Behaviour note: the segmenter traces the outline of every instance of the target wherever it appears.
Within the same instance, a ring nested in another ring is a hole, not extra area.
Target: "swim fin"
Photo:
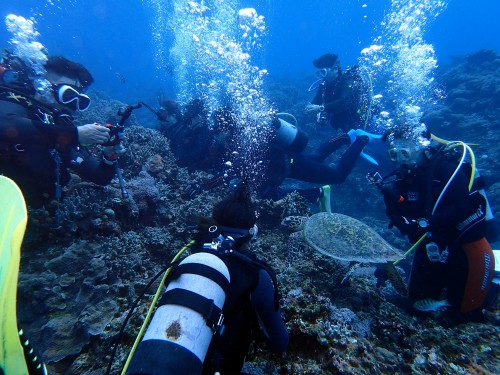
[[[0,176],[0,373],[7,375],[26,375],[28,371],[17,327],[17,316],[16,309],[18,276],[20,260],[20,249],[27,223],[27,211],[23,195],[17,185],[11,180],[4,176]]]

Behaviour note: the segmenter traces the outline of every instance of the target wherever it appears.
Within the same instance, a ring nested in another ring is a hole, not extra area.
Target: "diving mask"
[[[331,71],[335,72],[335,75],[338,75],[339,68],[338,66],[334,66],[330,68],[324,68],[317,70],[315,74],[317,78],[326,78]]]
[[[89,108],[91,101],[90,97],[80,92],[75,88],[69,85],[65,84],[61,84],[57,85],[54,85],[54,94],[56,99],[59,103],[64,105],[73,110],[78,110],[83,111]]]
[[[412,161],[412,152],[410,148],[391,148],[393,149],[389,149],[389,156],[391,160],[391,161],[396,162],[400,164],[404,164],[409,162]]]
[[[235,239],[241,238],[245,237],[250,236],[254,239],[255,239],[258,233],[258,229],[257,225],[255,225],[249,229],[237,228],[223,226],[219,226],[219,227],[224,233],[229,235]]]
[[[330,69],[331,68],[325,68],[317,70],[315,74],[317,78],[325,78],[328,73],[329,73]]]

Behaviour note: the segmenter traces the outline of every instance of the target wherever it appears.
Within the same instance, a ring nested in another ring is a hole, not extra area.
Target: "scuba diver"
[[[160,107],[157,111],[153,111],[156,115],[160,123],[158,129],[161,133],[168,137],[172,127],[176,124],[182,122],[182,114],[179,107],[177,102],[173,100],[164,100],[160,102]]]
[[[117,159],[125,151],[120,142],[114,142],[119,135],[112,135],[109,128],[96,123],[77,126],[73,120],[72,113],[89,109],[91,98],[84,93],[93,81],[91,74],[80,64],[59,56],[49,56],[44,66],[46,72],[43,77],[36,74],[27,62],[7,51],[0,64],[0,173],[10,177],[20,186],[30,206],[37,207],[61,197],[62,189],[70,180],[69,168],[87,180],[103,186],[109,184],[115,175]],[[95,158],[84,146],[94,144],[104,145],[101,161]]]
[[[313,61],[313,65],[318,69],[317,73],[318,79],[311,87],[310,90],[317,86],[317,91],[313,99],[310,104],[306,106],[306,112],[311,113],[316,115],[318,124],[322,125],[329,124],[335,129],[339,129],[345,133],[352,128],[360,128],[365,123],[371,112],[369,108],[370,88],[361,76],[359,66],[354,66],[343,72],[339,65],[338,56],[334,54],[329,53],[321,56]]]
[[[213,168],[214,162],[210,153],[210,146],[213,142],[213,135],[208,123],[208,114],[205,105],[201,99],[193,99],[187,103],[182,114],[176,101],[164,101],[157,114],[160,121],[159,131],[169,139],[171,151],[172,151],[179,167],[187,168],[191,171],[196,170],[205,170]]]
[[[357,160],[360,155],[373,164],[378,164],[376,160],[362,152],[368,143],[380,138],[382,136],[369,133],[359,129],[352,129],[321,145],[314,153],[308,154],[303,152],[307,145],[308,140],[307,136],[295,126],[277,117],[272,123],[275,130],[275,135],[270,145],[267,157],[268,163],[259,193],[260,197],[268,199],[281,199],[287,192],[279,187],[286,178],[324,185],[322,189],[331,184],[343,184],[355,165]],[[336,165],[324,163],[325,159],[341,147],[347,147]],[[321,195],[316,198],[321,198],[322,193],[321,189],[312,189]],[[305,189],[302,194],[307,198]]]
[[[475,160],[471,148],[462,142],[451,142],[443,146],[433,140],[439,138],[433,137],[423,124],[415,139],[403,137],[404,132],[389,132],[383,137],[388,144],[390,159],[399,164],[398,169],[376,182],[383,194],[387,215],[390,220],[389,228],[396,227],[416,248],[409,280],[409,301],[414,309],[421,311],[432,311],[448,305],[448,316],[459,322],[481,318],[482,309],[488,306],[498,294],[498,285],[492,282],[495,270],[495,260],[494,253],[485,237],[487,222],[492,215],[483,189],[475,175]],[[470,162],[466,162],[466,157],[469,152]]]
[[[288,335],[279,307],[279,295],[275,274],[270,266],[257,258],[251,247],[251,241],[257,234],[255,209],[251,201],[248,183],[239,183],[231,195],[214,205],[211,218],[199,218],[199,231],[192,247],[192,254],[175,267],[168,279],[169,283],[143,339],[138,346],[127,370],[127,375],[166,374],[240,374],[256,329],[260,326],[272,351],[282,354],[288,346]]]
[[[268,148],[263,158],[265,164],[257,191],[259,198],[266,199],[279,200],[289,193],[296,191],[311,203],[318,203],[320,210],[330,212],[330,184],[340,184],[344,182],[356,163],[359,155],[371,163],[377,165],[377,161],[363,151],[368,143],[379,140],[382,136],[369,133],[359,129],[352,129],[323,144],[313,153],[308,154],[304,152],[308,143],[308,136],[297,126],[283,119],[285,114],[278,114],[271,122],[270,131],[265,137],[269,139]],[[231,161],[231,171],[222,171],[222,175],[204,183],[193,182],[186,190],[186,198],[191,199],[205,190],[211,189],[227,180],[231,189],[232,181],[239,181],[236,171],[243,170],[248,160],[241,158],[237,158]],[[236,122],[230,109],[222,108],[218,116],[225,121],[214,121],[216,129],[222,129],[226,135],[231,133],[231,137],[221,138],[229,141],[238,136]],[[282,183],[287,178],[323,185],[321,187],[306,189],[286,189],[281,187]],[[329,165],[324,162],[331,154],[342,147],[347,147],[337,165]],[[219,155],[230,156],[230,149],[226,146]]]

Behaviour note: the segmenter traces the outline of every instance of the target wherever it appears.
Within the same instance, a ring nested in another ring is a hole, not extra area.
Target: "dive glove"
[[[383,135],[378,135],[370,133],[367,132],[361,129],[352,129],[347,132],[347,133],[351,141],[351,145],[359,136],[364,136],[368,137],[369,142],[368,144],[372,143],[374,140],[381,139]],[[370,163],[378,166],[378,162],[371,156],[361,151],[360,156]]]
[[[106,164],[111,165],[117,162],[118,158],[123,154],[124,154],[126,150],[120,142],[119,144],[112,146],[105,146],[103,149],[103,160]]]

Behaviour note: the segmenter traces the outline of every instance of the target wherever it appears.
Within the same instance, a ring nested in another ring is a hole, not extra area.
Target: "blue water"
[[[1,47],[6,48],[12,35],[6,30],[3,20],[10,13],[34,19],[40,40],[50,54],[60,54],[82,63],[90,70],[95,79],[94,88],[104,91],[111,97],[130,103],[141,100],[155,104],[157,96],[161,94],[172,97],[177,94],[174,80],[167,70],[172,67],[159,66],[155,56],[158,46],[153,39],[153,21],[158,15],[151,5],[152,1],[128,0],[88,0],[84,1],[68,0],[4,0],[0,6],[0,35]],[[264,46],[255,60],[261,69],[267,69],[270,76],[295,75],[309,74],[313,72],[311,60],[326,52],[336,52],[344,66],[356,63],[362,49],[371,45],[373,39],[380,31],[380,24],[389,10],[390,0],[313,0],[309,1],[287,0],[240,1],[241,8],[252,7],[265,17],[267,32],[264,38]],[[448,6],[428,28],[424,35],[426,43],[432,44],[439,64],[446,64],[452,56],[460,56],[485,48],[500,50],[500,0],[449,0]],[[163,32],[164,56],[168,60],[168,52],[173,35],[169,30]]]

